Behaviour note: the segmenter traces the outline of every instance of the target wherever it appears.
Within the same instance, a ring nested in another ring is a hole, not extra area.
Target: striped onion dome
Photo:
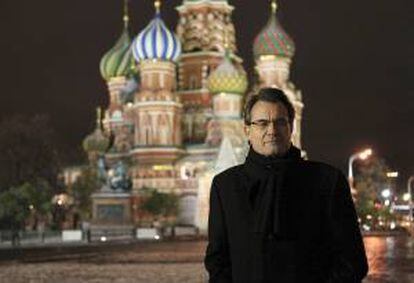
[[[261,56],[270,55],[274,55],[282,57],[286,57],[290,58],[293,57],[295,50],[295,46],[293,41],[282,27],[278,21],[276,15],[276,4],[274,1],[272,4],[272,12],[269,21],[255,39],[253,49],[254,55],[256,59]]]
[[[178,37],[173,32],[168,29],[161,18],[158,8],[154,18],[140,33],[139,33],[132,44],[133,57],[138,61],[149,59],[155,59],[171,61],[176,61],[181,53],[181,43]]]
[[[100,71],[103,78],[108,81],[110,78],[123,76],[126,77],[133,73],[133,63],[134,65],[131,49],[130,50],[131,40],[127,28],[125,27],[120,37],[113,48],[110,49],[102,58],[100,62]]]
[[[221,64],[212,72],[208,78],[208,88],[210,92],[214,94],[221,93],[225,93],[244,94],[247,89],[248,85],[247,77],[245,71],[241,68],[236,68],[231,61],[229,52],[227,51]]]
[[[110,139],[104,134],[100,126],[101,123],[100,118],[100,109],[98,109],[97,112],[97,118],[96,127],[94,131],[86,137],[83,141],[83,149],[87,152],[93,152],[104,153],[108,148],[110,143]]]

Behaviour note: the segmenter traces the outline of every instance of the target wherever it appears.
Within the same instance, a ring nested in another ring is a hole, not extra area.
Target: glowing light
[[[174,169],[172,165],[154,165],[153,168],[153,170],[157,171],[172,170]]]
[[[182,166],[180,171],[181,179],[186,180],[188,179],[188,177],[186,173],[186,167],[184,166]]]
[[[365,223],[362,227],[364,231],[370,231],[371,229],[372,228],[368,225],[366,224]]]
[[[411,199],[411,195],[409,193],[405,193],[403,196],[403,200],[405,201],[409,201]]]
[[[366,149],[359,154],[358,157],[363,160],[367,159],[371,154],[372,156],[372,149],[368,148],[369,149]]]
[[[159,240],[160,238],[160,236],[159,235],[155,235],[154,238],[155,240]]]
[[[106,242],[107,240],[108,239],[104,236],[100,237],[100,239],[101,242]]]
[[[391,196],[391,192],[390,189],[384,189],[381,193],[381,194],[384,198],[388,198]]]
[[[387,172],[386,175],[388,178],[397,178],[399,176],[399,172],[395,171],[396,172]]]

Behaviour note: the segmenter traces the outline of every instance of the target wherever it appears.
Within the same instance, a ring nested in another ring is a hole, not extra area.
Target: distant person
[[[366,276],[368,269],[367,260],[354,206],[346,178],[339,170],[323,163],[303,160],[299,149],[292,145],[291,138],[295,113],[292,104],[280,89],[266,88],[261,90],[247,102],[244,115],[245,131],[250,145],[250,149],[244,164],[233,167],[215,176],[211,187],[208,242],[205,258],[205,265],[208,272],[210,283],[239,282],[314,283],[359,283]]]
[[[81,227],[83,232],[83,236],[87,243],[90,243],[91,241],[91,232],[90,223],[87,221],[82,221]]]

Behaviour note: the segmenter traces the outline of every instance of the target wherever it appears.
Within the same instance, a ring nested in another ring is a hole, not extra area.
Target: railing
[[[20,231],[0,230],[0,248],[4,247],[21,246],[31,246],[54,245],[77,243],[80,244],[86,244],[90,242],[133,241],[145,239],[148,240],[157,240],[165,238],[196,238],[201,236],[197,228],[190,226],[175,226],[177,227],[151,228],[121,227],[114,227],[110,228],[104,227],[96,227],[86,231],[76,230],[50,231]],[[146,230],[146,234],[154,235],[151,237],[147,236],[143,237],[138,237],[140,228],[141,230]]]
[[[18,231],[4,230],[0,230],[0,245],[20,245],[25,244],[29,245],[33,244],[58,243],[63,241],[62,235],[62,231]]]
[[[101,228],[97,229],[92,229],[90,232],[89,241],[95,242],[96,241],[101,241],[101,242],[118,240],[133,240],[136,238],[135,233],[135,229],[110,229]]]

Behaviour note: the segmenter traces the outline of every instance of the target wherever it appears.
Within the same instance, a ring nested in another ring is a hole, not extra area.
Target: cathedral
[[[153,188],[160,192],[176,194],[179,198],[180,211],[177,220],[180,225],[193,226],[205,232],[207,228],[209,193],[211,182],[214,175],[230,167],[244,162],[248,147],[243,130],[242,108],[247,96],[262,87],[275,87],[283,90],[294,105],[297,117],[294,122],[293,143],[301,149],[301,121],[303,106],[301,94],[289,79],[290,67],[295,50],[294,42],[282,27],[276,17],[277,3],[272,1],[268,21],[254,40],[253,51],[257,81],[248,81],[241,59],[237,54],[237,45],[232,15],[234,8],[225,0],[184,0],[177,8],[179,20],[175,30],[165,24],[161,16],[161,1],[155,1],[153,19],[134,37],[130,37],[127,0],[124,0],[124,27],[117,42],[101,59],[100,72],[107,85],[110,105],[98,116],[96,130],[85,138],[83,145],[91,163],[96,164],[103,155],[108,169],[121,163],[125,164],[128,176],[132,182],[130,190],[113,190],[104,187],[93,196],[93,218],[98,223],[106,218],[118,223],[136,224],[139,220],[138,208],[142,188]],[[109,175],[114,173],[109,169]]]

